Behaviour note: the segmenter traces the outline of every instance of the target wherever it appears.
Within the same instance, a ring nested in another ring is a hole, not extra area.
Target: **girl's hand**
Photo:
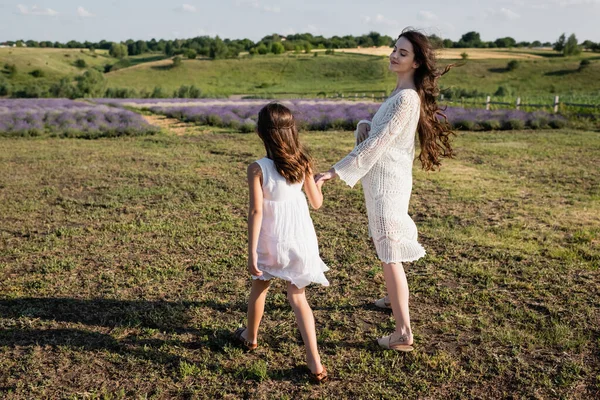
[[[261,276],[264,274],[258,268],[256,262],[250,259],[248,261],[248,270],[251,275],[256,276]]]
[[[356,145],[360,144],[361,143],[368,138],[371,127],[370,124],[366,123],[359,123],[357,130]]]
[[[324,173],[320,173],[315,176],[315,182],[319,188],[320,187],[325,183],[325,182],[334,178],[338,175],[337,174],[333,168],[328,171]]]

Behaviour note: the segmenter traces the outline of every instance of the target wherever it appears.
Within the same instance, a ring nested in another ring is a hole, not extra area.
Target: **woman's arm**
[[[323,197],[321,189],[324,181],[316,182],[312,175],[310,170],[306,175],[303,188],[307,196],[309,202],[311,206],[315,209],[319,209],[323,202]]]
[[[258,240],[262,223],[262,208],[263,204],[262,181],[262,171],[260,165],[256,162],[249,165],[247,172],[247,177],[249,188],[249,200],[248,223],[248,270],[251,275],[257,276],[261,276],[262,272],[258,269],[257,264],[258,259],[257,252]]]
[[[420,105],[418,94],[411,90],[406,90],[396,97],[393,104],[387,105],[393,109],[386,112],[382,120],[378,120],[373,123],[368,138],[356,146],[350,154],[333,166],[335,173],[350,186],[354,186],[373,166],[385,151],[388,145],[398,137],[410,120],[415,114],[415,109],[419,109]],[[409,132],[411,135],[415,132]]]

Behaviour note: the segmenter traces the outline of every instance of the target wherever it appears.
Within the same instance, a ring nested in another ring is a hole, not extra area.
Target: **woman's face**
[[[404,37],[400,37],[396,43],[393,51],[389,57],[390,62],[389,67],[390,71],[402,74],[409,72],[419,67],[418,63],[415,60],[415,56],[412,43]]]

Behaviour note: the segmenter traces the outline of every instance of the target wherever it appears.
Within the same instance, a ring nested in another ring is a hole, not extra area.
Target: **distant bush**
[[[464,52],[459,55],[461,55],[461,59],[463,60],[467,60],[469,56],[468,53]]]
[[[172,67],[174,68],[178,67],[182,65],[182,60],[180,56],[177,56],[173,58],[172,62]]]
[[[77,59],[74,64],[77,68],[86,68],[87,66],[87,64],[85,60],[81,59]]]
[[[493,130],[497,130],[501,129],[501,125],[500,121],[496,120],[485,120],[481,121],[478,121],[478,125],[480,126],[482,130],[488,131]]]
[[[473,121],[464,119],[466,120],[458,120],[453,124],[453,128],[457,130],[473,130],[475,126],[475,124]]]
[[[43,71],[40,69],[35,69],[29,73],[30,75],[36,78],[44,77],[45,75],[44,71]]]
[[[76,89],[69,78],[63,78],[58,82],[53,84],[50,88],[50,93],[52,97],[61,98],[66,98],[73,99],[79,96]]]
[[[285,52],[285,49],[281,42],[276,42],[271,44],[271,52],[274,54],[281,54]]]
[[[48,88],[42,86],[37,84],[28,85],[16,88],[13,91],[11,97],[16,98],[42,98],[49,97],[49,93]]]
[[[325,53],[327,55],[333,55],[335,52],[336,51],[332,48],[330,48],[326,50]]]
[[[128,53],[128,49],[127,45],[123,44],[116,43],[112,43],[109,51],[109,55],[116,58],[122,58],[127,57]]]
[[[17,73],[17,68],[15,64],[6,63],[4,66],[3,74],[4,72],[10,78],[14,77]]]
[[[163,91],[162,87],[156,86],[150,95],[151,98],[165,98],[170,97]]]
[[[256,47],[257,54],[264,55],[268,53],[268,49],[265,44],[262,43]]]
[[[197,52],[194,50],[188,50],[186,53],[186,57],[189,59],[195,59],[197,56]]]
[[[116,71],[120,69],[127,68],[131,66],[131,62],[129,59],[125,58],[120,60],[119,61],[111,66],[110,67],[110,71]]]
[[[524,121],[523,121],[519,119],[509,119],[502,122],[502,129],[505,130],[520,130],[524,129],[525,125]]]
[[[9,82],[2,80],[0,80],[0,96],[8,96],[11,94],[12,90],[12,86]]]
[[[484,93],[479,91],[476,89],[468,89],[452,87],[453,88],[442,88],[441,91],[446,99],[450,100],[464,98],[472,98],[481,97],[485,95]]]
[[[189,88],[189,92],[188,94],[189,98],[200,98],[202,94],[200,89],[193,85]]]
[[[513,95],[513,90],[511,87],[505,86],[499,86],[494,94],[494,96],[502,97],[511,96]]]
[[[519,61],[515,60],[511,60],[507,65],[507,69],[508,71],[512,71],[518,68],[520,64],[519,65]]]
[[[579,71],[580,71],[588,67],[591,63],[589,59],[582,59],[579,65]]]
[[[127,88],[108,88],[105,93],[103,97],[110,98],[139,98],[138,93],[135,89]]]
[[[553,128],[554,129],[559,129],[563,128],[567,126],[567,122],[565,120],[561,119],[554,119],[549,122],[549,126]]]

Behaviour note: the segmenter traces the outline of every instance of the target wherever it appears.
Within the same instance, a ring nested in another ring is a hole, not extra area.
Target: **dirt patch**
[[[162,129],[166,130],[170,133],[181,136],[187,134],[190,127],[190,125],[173,118],[168,118],[164,116],[156,115],[143,115],[144,120],[150,124],[161,128]]]

